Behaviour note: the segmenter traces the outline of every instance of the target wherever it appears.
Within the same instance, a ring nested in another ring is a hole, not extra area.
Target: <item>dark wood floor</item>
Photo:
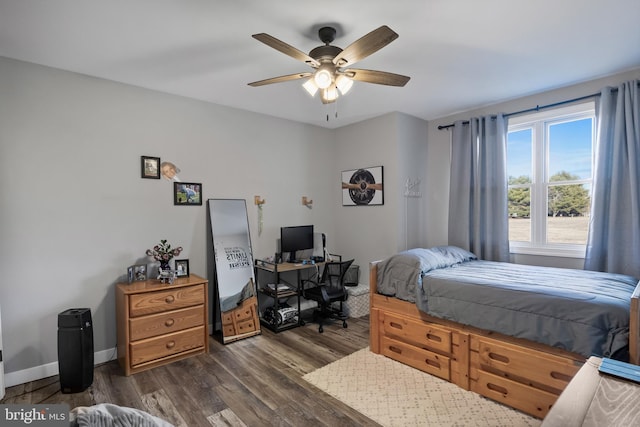
[[[209,339],[210,352],[127,377],[115,361],[96,367],[92,386],[83,393],[61,394],[57,376],[9,388],[2,403],[66,403],[71,407],[109,403],[141,409],[179,426],[332,426],[377,426],[378,424],[307,383],[302,376],[367,346],[369,335],[368,316],[349,320],[349,328],[343,329],[340,322],[326,325],[322,334],[317,332],[317,325],[312,324],[275,334],[264,328],[261,335],[224,345],[214,338]]]

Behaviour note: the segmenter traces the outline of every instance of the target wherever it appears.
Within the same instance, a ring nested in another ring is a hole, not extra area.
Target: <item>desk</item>
[[[542,427],[599,427],[603,426],[612,427],[616,426],[623,427],[640,425],[640,384],[601,373],[598,370],[602,359],[595,357],[590,357],[566,387],[543,421]]]
[[[300,326],[305,324],[300,315],[300,300],[302,292],[302,284],[301,272],[307,272],[308,277],[325,263],[307,264],[279,263],[279,264],[264,260],[255,260],[255,275],[259,298],[259,314],[261,324],[274,332],[278,332]],[[281,276],[287,273],[295,273],[295,283],[285,282]],[[289,307],[286,301],[295,297],[294,307]]]

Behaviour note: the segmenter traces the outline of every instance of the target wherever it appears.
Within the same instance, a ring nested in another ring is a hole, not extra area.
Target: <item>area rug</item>
[[[303,379],[385,427],[404,426],[436,426],[440,427],[453,426],[540,426],[541,421],[438,378],[374,353],[365,348],[303,376]]]

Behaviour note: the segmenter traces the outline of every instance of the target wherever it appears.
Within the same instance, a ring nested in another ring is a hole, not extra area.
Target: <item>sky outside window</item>
[[[577,179],[590,179],[592,175],[592,118],[577,120],[549,125],[549,177],[562,172],[567,172]]]
[[[508,154],[507,171],[508,177],[517,178],[521,176],[528,176],[531,183],[532,173],[532,137],[533,129],[528,128],[517,131],[511,132],[508,135],[507,150]]]

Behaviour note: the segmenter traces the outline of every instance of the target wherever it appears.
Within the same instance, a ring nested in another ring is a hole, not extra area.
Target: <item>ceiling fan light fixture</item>
[[[321,99],[323,103],[330,103],[335,102],[339,95],[338,90],[336,86],[332,84],[327,88],[322,90],[321,93]]]
[[[316,86],[313,76],[312,78],[310,78],[302,85],[305,90],[313,97],[314,97],[318,90],[317,84]]]
[[[350,90],[353,85],[353,80],[346,76],[341,74],[336,79],[336,85],[342,95],[346,95],[346,93]]]
[[[331,85],[333,81],[333,77],[331,72],[325,68],[319,68],[315,73],[313,77],[314,81],[316,85],[319,89],[327,89]]]

